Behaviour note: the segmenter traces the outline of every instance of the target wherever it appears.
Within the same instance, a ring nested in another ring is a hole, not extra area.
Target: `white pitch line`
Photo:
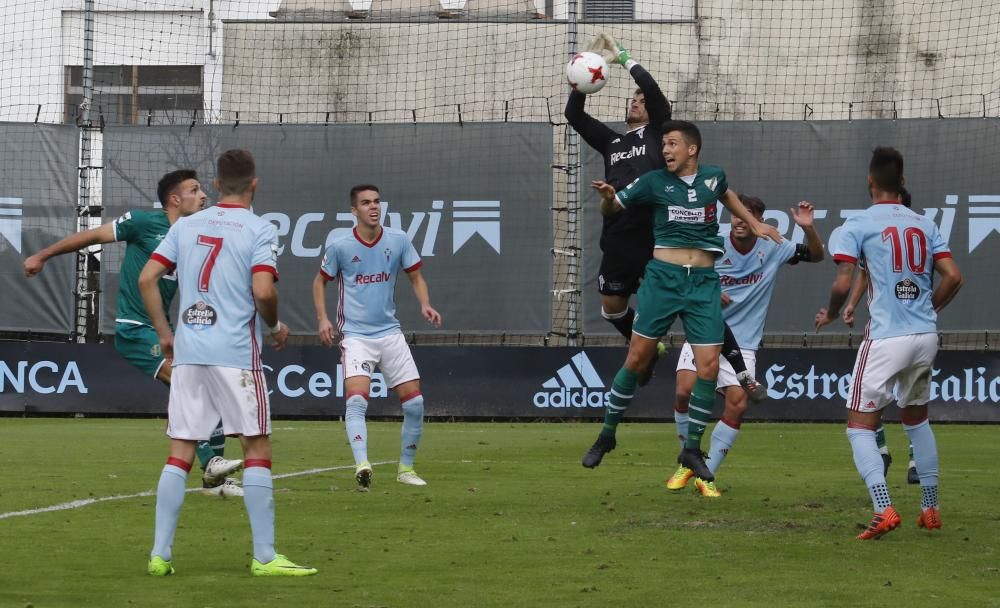
[[[22,516],[26,516],[44,513],[75,509],[99,503],[144,497],[155,496],[155,491],[145,491],[140,493],[125,495],[118,495],[86,499],[82,499],[45,507],[4,513],[0,513],[0,520]],[[274,475],[272,479],[282,479],[340,470],[353,469],[353,465],[311,469],[303,471]],[[395,463],[395,460],[371,463],[375,466]],[[200,491],[202,488],[188,488],[185,493]]]

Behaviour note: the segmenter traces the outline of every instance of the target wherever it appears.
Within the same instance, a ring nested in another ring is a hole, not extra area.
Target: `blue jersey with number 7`
[[[256,272],[269,272],[277,278],[277,239],[275,226],[245,208],[237,205],[219,204],[176,222],[151,257],[169,268],[176,267],[180,304],[174,347],[174,365],[195,364],[220,366],[251,370],[261,370],[262,322],[259,318],[252,292],[252,275]]]

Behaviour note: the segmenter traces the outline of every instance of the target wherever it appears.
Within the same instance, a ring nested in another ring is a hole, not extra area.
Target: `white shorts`
[[[932,369],[938,346],[938,337],[935,332],[862,341],[854,367],[852,385],[848,395],[847,408],[858,412],[873,412],[881,410],[895,399],[899,407],[914,405],[925,405],[929,400]]]
[[[741,386],[736,376],[735,371],[729,361],[720,355],[719,371],[717,381],[717,390],[721,391],[730,386]],[[694,372],[696,369],[693,350],[689,343],[685,342],[682,348],[675,371],[685,370]],[[752,376],[756,377],[756,351],[741,348],[742,356],[749,372]]]
[[[345,379],[356,376],[366,376],[370,378],[377,365],[384,375],[387,386],[393,388],[411,380],[418,380],[420,376],[405,338],[401,332],[378,338],[364,338],[353,336],[345,337],[340,344],[342,351],[342,361]]]
[[[225,435],[257,436],[270,435],[271,431],[268,390],[263,372],[227,367],[189,364],[173,367],[170,387],[167,434],[170,438],[197,441],[208,440],[221,418]]]

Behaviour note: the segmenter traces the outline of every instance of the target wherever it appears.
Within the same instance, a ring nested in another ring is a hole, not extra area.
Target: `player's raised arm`
[[[615,188],[608,183],[601,180],[593,180],[591,186],[601,195],[601,204],[600,206],[601,214],[605,216],[614,214],[620,212],[623,208],[621,204],[615,198],[616,192]]]
[[[619,41],[615,41],[614,45],[617,52],[614,62],[623,66],[629,73],[643,94],[645,107],[649,118],[649,124],[654,126],[658,129],[662,123],[671,119],[672,114],[669,102],[652,75],[632,57]]]
[[[803,261],[814,262],[821,262],[824,258],[824,248],[823,243],[814,225],[814,208],[813,204],[807,201],[800,201],[797,206],[790,209],[793,220],[798,226],[802,228],[806,238],[807,257],[802,257]]]
[[[24,260],[24,272],[26,277],[31,277],[41,272],[47,260],[56,256],[77,251],[86,247],[98,244],[105,244],[115,242],[114,222],[110,222],[93,229],[72,234],[47,247]]]
[[[784,239],[774,226],[758,221],[746,208],[739,199],[738,195],[728,188],[720,199],[724,206],[729,210],[731,214],[746,222],[756,236],[766,238],[775,242],[779,243]]]

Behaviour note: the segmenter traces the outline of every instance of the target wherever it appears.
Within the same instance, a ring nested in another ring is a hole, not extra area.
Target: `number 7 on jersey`
[[[203,246],[208,247],[209,251],[202,265],[199,275],[198,288],[200,292],[208,292],[210,279],[217,258],[223,247],[223,237],[215,237],[202,235],[198,235],[197,240],[197,244]]]

